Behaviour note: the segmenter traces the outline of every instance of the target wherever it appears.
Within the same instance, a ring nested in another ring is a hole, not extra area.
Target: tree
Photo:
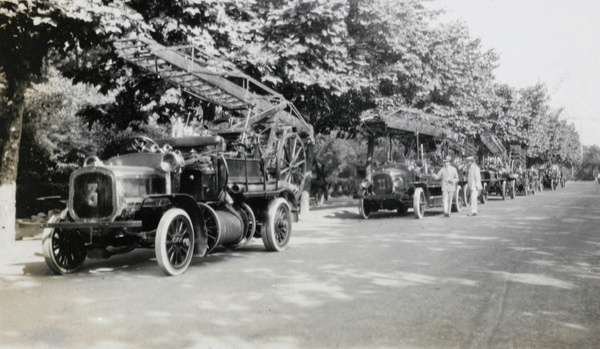
[[[49,52],[54,49],[59,53],[76,50],[101,43],[103,39],[120,32],[122,28],[130,28],[132,21],[138,21],[139,17],[131,13],[119,2],[113,2],[108,6],[109,1],[93,0],[83,2],[71,0],[59,0],[36,2],[25,0],[2,0],[0,6],[0,52],[9,53],[0,55],[0,146],[1,154],[0,177],[0,219],[2,226],[0,232],[0,245],[5,245],[14,238],[16,184],[23,117],[25,91],[33,80],[39,77],[44,60]]]
[[[584,147],[583,154],[583,158],[580,165],[577,170],[576,177],[580,180],[594,180],[600,171],[600,146],[594,145],[590,147]]]

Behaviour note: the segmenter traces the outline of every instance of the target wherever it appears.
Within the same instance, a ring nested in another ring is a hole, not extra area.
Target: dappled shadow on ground
[[[154,348],[171,347],[302,348],[325,347],[358,348],[373,347],[485,348],[522,347],[556,348],[565,347],[594,347],[598,323],[593,320],[599,309],[595,300],[600,271],[600,239],[593,216],[598,214],[596,209],[577,209],[577,216],[557,210],[564,204],[523,198],[538,206],[527,209],[495,203],[480,206],[481,215],[474,218],[466,217],[467,210],[444,220],[437,211],[418,221],[410,214],[402,218],[393,212],[368,220],[361,220],[355,211],[345,209],[323,210],[294,226],[291,248],[282,253],[266,253],[260,239],[237,251],[219,249],[205,258],[195,258],[185,274],[175,278],[163,277],[151,250],[134,252],[107,260],[86,262],[80,275],[48,277],[43,260],[22,265],[25,275],[0,275],[2,292],[26,292],[18,297],[34,303],[43,292],[65,290],[60,302],[38,302],[43,311],[39,318],[19,326],[4,323],[0,343],[23,343],[22,347],[112,347]],[[21,319],[17,305],[10,305],[7,311]],[[91,286],[98,275],[108,278]],[[76,334],[83,326],[86,336]]]
[[[376,212],[370,214],[368,220],[389,219],[416,219],[412,210],[410,210],[405,214],[400,214],[395,211],[389,211],[384,210]],[[322,216],[323,218],[346,219],[354,219],[365,220],[359,214],[357,209],[353,211],[351,210],[339,209],[327,214]],[[433,217],[442,217],[443,211],[439,210],[433,209],[424,213],[424,218]]]

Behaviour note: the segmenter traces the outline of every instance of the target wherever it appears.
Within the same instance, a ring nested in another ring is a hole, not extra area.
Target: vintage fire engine
[[[103,161],[94,156],[87,158],[83,166],[70,175],[68,206],[60,215],[52,216],[44,231],[42,242],[46,263],[53,272],[63,274],[75,272],[82,266],[86,258],[106,258],[138,248],[154,248],[159,267],[168,275],[179,275],[187,269],[193,256],[204,256],[219,246],[239,248],[249,243],[253,237],[261,237],[268,251],[281,251],[286,249],[290,241],[292,225],[298,218],[299,198],[304,186],[307,163],[306,149],[313,140],[312,128],[288,101],[259,82],[232,68],[206,70],[210,60],[194,47],[164,47],[148,39],[135,39],[115,43],[116,50],[125,60],[162,77],[193,94],[232,111],[235,116],[228,126],[199,134],[155,140],[142,136],[131,138],[132,153],[114,157]]]
[[[402,108],[382,115],[369,115],[362,120],[362,127],[368,139],[366,178],[362,181],[359,193],[353,197],[358,200],[359,215],[366,220],[373,213],[385,210],[394,210],[401,214],[406,214],[411,207],[416,218],[423,218],[426,209],[442,205],[441,181],[432,174],[441,167],[442,157],[453,154],[456,158],[459,154],[448,145],[461,141],[460,136],[446,127],[443,120],[415,109]],[[464,188],[459,184],[454,199],[452,211],[460,211],[464,204]],[[373,155],[377,144],[387,146],[385,162],[378,164],[374,163]]]

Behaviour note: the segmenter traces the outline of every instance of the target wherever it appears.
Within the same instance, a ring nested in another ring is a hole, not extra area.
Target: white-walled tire
[[[363,219],[367,220],[370,216],[371,211],[370,204],[370,203],[363,198],[360,198],[358,204],[358,209],[359,213]]]
[[[265,226],[265,230],[262,234],[263,244],[268,251],[275,251],[279,252],[285,250],[289,244],[292,231],[292,218],[290,206],[286,200],[282,198],[275,198],[269,205],[267,212],[267,221]]]
[[[511,199],[515,199],[516,195],[516,182],[515,180],[511,180],[509,186],[509,195]]]
[[[176,208],[171,208],[162,217],[158,225],[155,240],[155,252],[158,264],[163,271],[167,274],[173,276],[182,274],[188,267],[191,261],[193,255],[194,241],[194,232],[190,217],[184,210]]]
[[[413,196],[413,207],[415,218],[419,219],[423,218],[426,206],[426,200],[425,195],[422,188],[416,188],[414,193]]]
[[[453,200],[451,211],[459,213],[461,211],[463,203],[463,192],[461,187],[459,186],[456,191]]]
[[[480,203],[482,204],[486,204],[488,200],[488,184],[483,182],[482,189],[480,196]]]

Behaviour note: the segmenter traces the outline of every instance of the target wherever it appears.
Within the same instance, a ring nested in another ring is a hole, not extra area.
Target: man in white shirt
[[[470,156],[466,159],[469,165],[468,175],[468,179],[467,184],[470,189],[470,193],[471,211],[467,216],[476,216],[478,212],[478,195],[482,188],[481,180],[480,169],[475,162],[473,156]]]
[[[450,211],[452,207],[453,196],[456,191],[456,185],[458,182],[458,173],[455,167],[450,164],[451,158],[452,157],[448,156],[443,161],[444,166],[438,172],[434,177],[441,180],[442,194],[444,213],[444,217],[450,217]]]

